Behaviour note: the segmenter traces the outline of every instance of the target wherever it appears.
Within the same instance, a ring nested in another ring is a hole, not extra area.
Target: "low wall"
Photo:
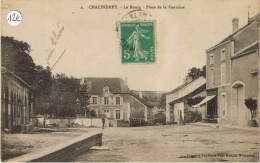
[[[46,125],[53,124],[55,123],[59,125],[59,127],[68,127],[70,124],[75,123],[76,119],[77,118],[49,118],[51,119],[46,119]]]
[[[21,125],[21,131],[23,132],[27,132],[33,129],[33,124],[28,124],[26,125]]]
[[[101,118],[91,118],[93,119],[89,118],[47,118],[45,122],[45,125],[53,124],[55,123],[59,125],[59,127],[68,127],[71,123],[72,125],[72,123],[81,125],[89,127],[89,126],[102,127],[102,123]],[[38,118],[38,125],[36,126],[43,126],[43,118]]]
[[[130,125],[130,123],[128,122],[118,121],[117,123],[117,127],[129,127]]]
[[[77,118],[75,121],[75,123],[77,123],[81,125],[87,126],[91,126],[102,127],[102,122],[101,118],[91,118],[93,119],[89,118]]]
[[[7,162],[57,162],[70,161],[72,157],[82,154],[83,152],[88,150],[93,146],[102,146],[102,133],[87,133],[79,136],[75,138],[65,142],[52,146],[44,148],[39,151],[30,153],[11,159],[4,161]]]

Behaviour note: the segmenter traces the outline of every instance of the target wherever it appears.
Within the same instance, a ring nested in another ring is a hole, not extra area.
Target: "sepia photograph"
[[[259,50],[260,30],[260,0],[254,0],[104,0],[1,0],[1,162],[259,162],[260,84],[260,55]]]

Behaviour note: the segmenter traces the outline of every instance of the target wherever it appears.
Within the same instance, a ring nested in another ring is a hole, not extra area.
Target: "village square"
[[[21,40],[14,35],[2,34],[1,40],[1,160],[9,162],[61,162],[65,161],[76,162],[225,162],[259,162],[259,152],[260,94],[259,89],[260,85],[259,68],[260,64],[259,49],[259,24],[260,14],[249,15],[248,9],[247,23],[240,25],[240,17],[234,17],[228,22],[232,32],[203,50],[205,59],[200,67],[191,64],[181,80],[178,84],[172,84],[163,78],[161,74],[159,79],[150,76],[149,68],[144,75],[139,72],[138,66],[157,64],[161,57],[158,53],[158,35],[159,23],[154,20],[133,20],[135,14],[151,16],[147,11],[137,10],[124,15],[121,22],[117,22],[115,35],[120,45],[114,47],[109,44],[112,49],[119,49],[118,60],[107,58],[102,58],[102,62],[93,59],[86,67],[79,67],[81,58],[76,56],[69,59],[71,64],[62,68],[66,70],[75,66],[77,71],[84,73],[81,77],[70,75],[56,69],[71,51],[68,47],[59,46],[66,43],[63,39],[71,29],[61,22],[55,23],[55,27],[48,40],[50,45],[45,58],[47,65],[39,64],[31,54],[36,49],[25,40]],[[117,64],[116,60],[122,66],[131,68],[132,74],[117,75],[107,76],[102,70],[114,70],[112,64]],[[134,85],[150,86],[157,81],[159,81],[154,89],[143,89]],[[162,85],[169,85],[168,90],[158,89]],[[105,67],[101,63],[110,62],[110,66]],[[116,10],[120,5],[110,5]],[[92,71],[94,75],[89,75],[87,71]],[[211,37],[215,37],[215,33],[210,33]],[[77,50],[83,54],[83,50],[79,50],[75,44]],[[170,71],[174,73],[180,67]],[[105,49],[98,47],[96,51]],[[89,64],[95,68],[87,68]],[[81,6],[80,11],[85,9]],[[79,34],[77,39],[82,38]]]

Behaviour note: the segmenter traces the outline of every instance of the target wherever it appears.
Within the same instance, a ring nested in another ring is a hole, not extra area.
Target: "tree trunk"
[[[251,120],[253,120],[253,110],[250,109],[251,115]]]

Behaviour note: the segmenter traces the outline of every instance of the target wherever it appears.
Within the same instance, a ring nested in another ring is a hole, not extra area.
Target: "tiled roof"
[[[190,83],[185,83],[181,85],[176,88],[168,93],[166,94],[170,94],[175,93],[183,88],[189,84]]]
[[[189,82],[187,82],[181,85],[168,93],[167,94],[167,95],[172,94],[177,92],[191,83],[201,78],[205,78],[201,76],[202,77],[199,77]]]
[[[251,22],[253,22],[258,19],[259,19],[260,15],[260,13],[258,13],[258,14],[249,19],[248,24],[244,26],[235,32],[224,39],[219,43],[208,49],[209,50],[216,46],[217,46],[229,40],[233,39],[234,34],[235,35],[247,27],[251,24],[253,23]]]
[[[99,94],[103,93],[103,88],[105,87],[109,87],[109,91],[112,93],[130,93],[130,90],[122,78],[99,78],[89,77],[85,77],[84,79],[84,83],[86,83],[89,88],[89,93],[95,94]]]
[[[206,83],[204,84],[192,92],[190,92],[190,93],[186,95],[171,102],[169,104],[177,103],[181,102],[185,99],[190,98],[206,90]]]
[[[28,87],[29,88],[31,88],[31,86],[19,77],[12,72],[10,71],[6,68],[2,66],[1,67],[1,74],[6,74],[4,73],[9,74],[13,77],[18,81],[21,83],[22,83]]]
[[[254,50],[259,49],[259,43],[256,44],[252,46],[247,49],[246,49],[240,53],[241,54],[249,52]],[[239,55],[240,54],[238,54],[238,55]]]
[[[232,59],[240,57],[245,55],[248,54],[252,53],[254,51],[259,49],[259,43],[256,43],[256,44],[244,50],[238,54],[230,58]]]
[[[163,91],[144,91],[132,90],[135,94],[139,94],[139,92],[142,92],[142,95],[148,97],[153,97],[151,98],[157,97],[161,97],[163,93],[166,93]]]
[[[161,99],[162,95],[166,92],[160,91],[143,91],[131,90],[132,93],[139,97],[139,92],[142,92],[142,100],[146,102],[149,106],[159,106],[160,104]]]
[[[137,94],[133,93],[133,91],[131,91],[130,94],[132,96],[138,100],[142,103],[147,106],[153,106],[151,105],[146,101],[138,96]]]

